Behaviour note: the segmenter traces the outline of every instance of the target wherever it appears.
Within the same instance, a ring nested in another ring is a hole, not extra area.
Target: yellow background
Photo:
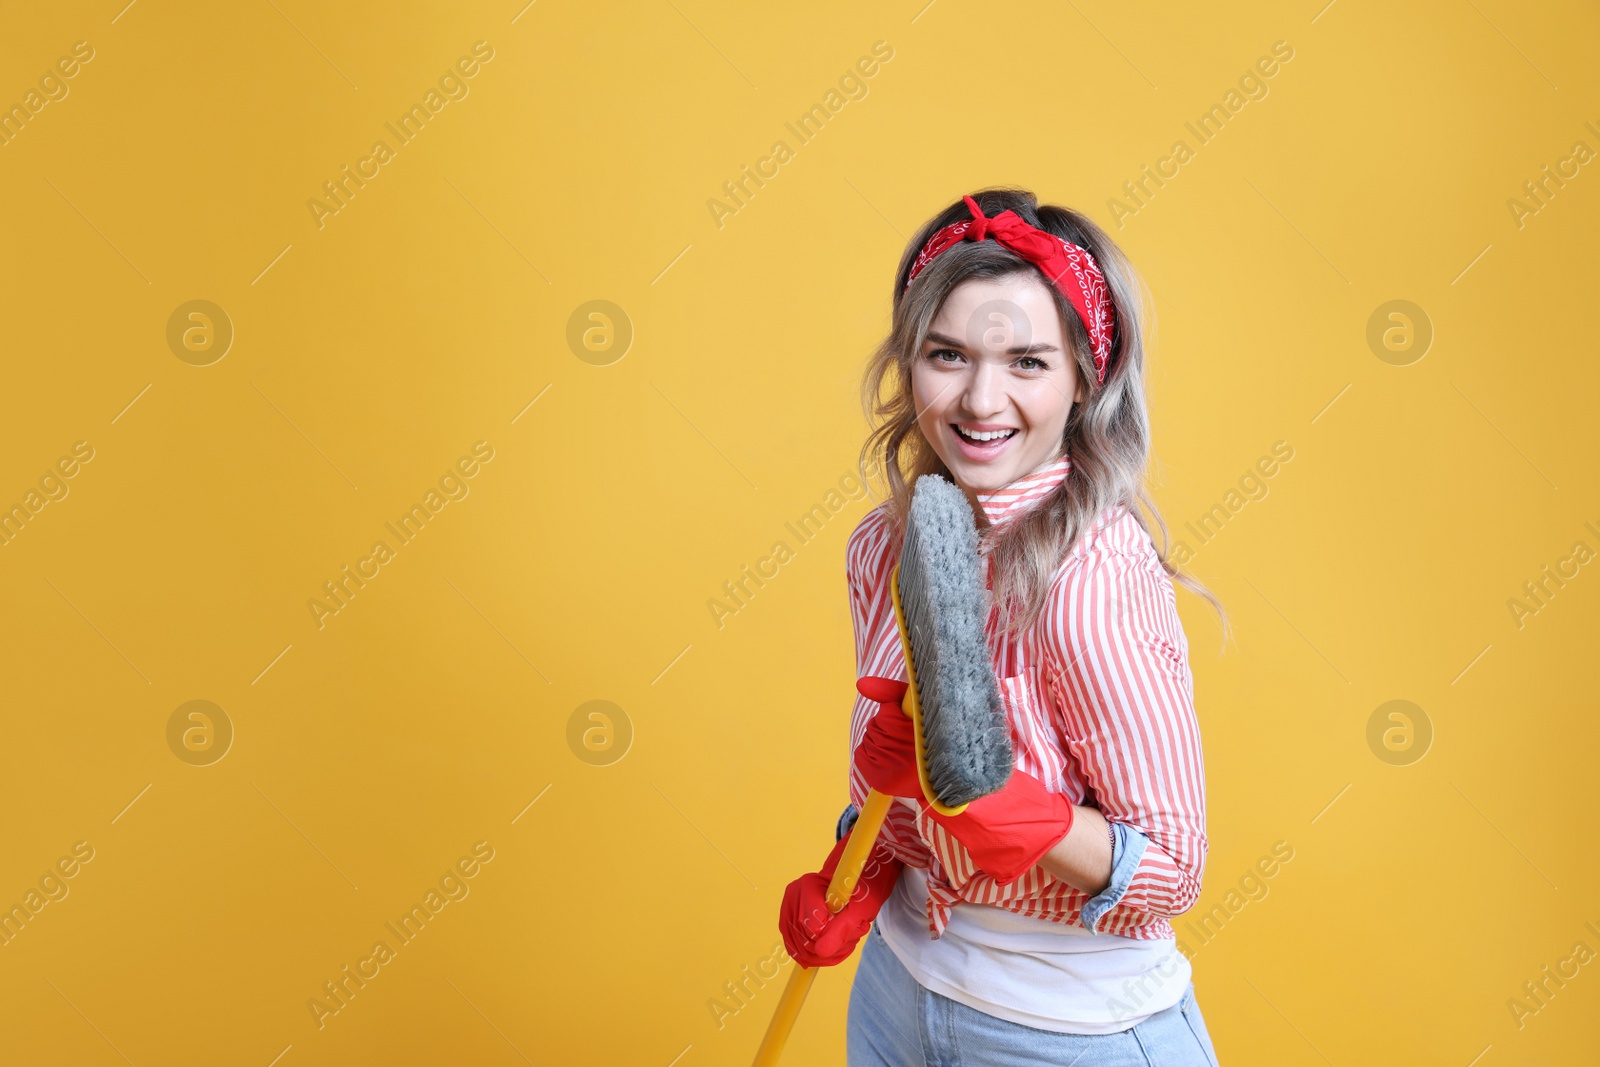
[[[1596,564],[1589,563],[1519,628],[1506,602],[1582,541],[1598,550],[1593,315],[1600,176],[1591,162],[1520,227],[1506,202],[1600,127],[1592,7],[1504,3],[1229,5],[822,3],[773,8],[699,0],[326,6],[283,0],[224,5],[112,0],[12,7],[0,38],[0,103],[18,101],[81,39],[95,55],[0,153],[7,217],[0,504],[18,503],[78,440],[95,454],[0,552],[5,724],[0,904],[20,901],[79,840],[95,854],[0,952],[0,1059],[12,1064],[747,1064],[777,997],[773,982],[720,1024],[709,1002],[772,952],[783,884],[822,862],[842,803],[853,663],[843,570],[844,542],[872,499],[852,499],[803,547],[784,531],[850,473],[865,426],[854,397],[864,357],[886,329],[892,272],[905,239],[963,191],[1019,183],[1106,225],[1150,282],[1159,318],[1150,372],[1159,501],[1178,538],[1280,440],[1295,454],[1194,558],[1193,571],[1225,599],[1238,630],[1225,652],[1210,609],[1181,592],[1207,760],[1211,850],[1197,916],[1223,904],[1227,924],[1193,956],[1198,997],[1223,1064],[1572,1064],[1600,1039],[1600,970],[1591,961],[1519,1026],[1507,1002],[1583,943],[1600,952],[1594,833]],[[480,440],[495,458],[320,629],[307,605]],[[495,857],[321,1029],[308,1004],[480,840]],[[316,223],[307,205],[480,40],[494,56],[336,215]],[[840,1063],[852,962],[819,977],[784,1062]],[[195,367],[167,346],[168,317],[196,298],[221,306],[236,332],[223,359]],[[185,764],[166,740],[172,712],[191,699],[216,703],[236,733],[219,762]],[[1421,307],[1435,335],[1420,361],[1391,366],[1367,345],[1368,318],[1397,298]],[[597,366],[568,348],[568,318],[592,299],[616,303],[635,333],[623,358]],[[1434,737],[1421,761],[1385,763],[1366,740],[1374,709],[1398,698],[1422,708]],[[569,744],[568,721],[589,700],[614,702],[634,734],[621,760],[594,766]],[[880,40],[894,55],[808,145],[785,130]],[[1295,53],[1209,145],[1185,131],[1280,40]],[[796,557],[719,628],[707,603],[782,538]],[[782,138],[795,156],[720,228],[706,203]],[[1181,138],[1196,157],[1118,228],[1108,202]],[[1260,900],[1223,902],[1278,841],[1294,849]]]

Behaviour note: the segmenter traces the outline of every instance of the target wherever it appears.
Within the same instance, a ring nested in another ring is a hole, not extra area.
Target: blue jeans
[[[1191,982],[1179,1002],[1129,1029],[1107,1035],[1074,1035],[1046,1031],[996,1018],[920,986],[883,939],[875,922],[864,943],[849,1002],[847,1030],[847,1067],[1021,1067],[1038,1064],[1089,1067],[1217,1067],[1216,1057]]]

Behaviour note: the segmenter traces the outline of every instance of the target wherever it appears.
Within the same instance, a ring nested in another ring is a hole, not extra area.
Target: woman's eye
[[[954,350],[945,348],[946,349],[936,349],[928,353],[926,358],[936,361],[950,362],[942,357],[949,356],[958,358],[962,355]]]
[[[1027,370],[1041,370],[1048,369],[1048,365],[1042,360],[1035,356],[1022,356],[1018,364],[1032,364],[1023,368]]]

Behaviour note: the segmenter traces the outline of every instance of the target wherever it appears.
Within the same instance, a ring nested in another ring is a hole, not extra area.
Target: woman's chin
[[[965,491],[978,493],[995,491],[1010,483],[1015,478],[1009,477],[1008,470],[1011,465],[1008,461],[1002,470],[1000,464],[978,464],[959,458],[953,463],[946,459],[946,466],[954,477],[956,484]]]

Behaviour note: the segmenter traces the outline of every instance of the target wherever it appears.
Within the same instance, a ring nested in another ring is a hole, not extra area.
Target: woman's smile
[[[950,426],[957,444],[964,456],[975,462],[985,462],[995,459],[1015,440],[1019,432],[1015,427],[997,427],[990,424],[964,424],[954,423]]]

